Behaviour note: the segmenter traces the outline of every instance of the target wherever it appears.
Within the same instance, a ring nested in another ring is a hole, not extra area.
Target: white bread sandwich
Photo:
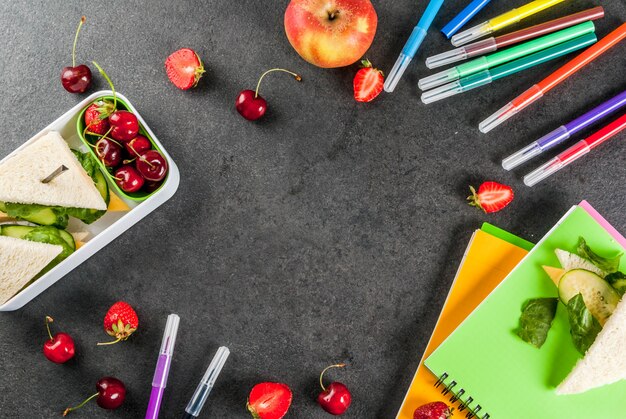
[[[557,386],[556,393],[562,395],[582,393],[588,390],[626,379],[626,357],[622,354],[626,344],[626,299],[622,299],[597,336],[594,342],[585,354],[583,359],[579,360],[567,377]]]
[[[32,279],[64,251],[63,246],[26,240],[10,237],[0,236],[0,304],[5,303],[25,286]]]
[[[88,173],[84,170],[80,163],[60,134],[54,131],[46,134],[31,144],[10,157],[0,164],[0,202],[7,202],[21,204],[33,204],[73,208],[81,208],[99,210],[107,210],[107,205]],[[62,165],[66,166],[68,170],[54,178],[48,183],[41,182]]]

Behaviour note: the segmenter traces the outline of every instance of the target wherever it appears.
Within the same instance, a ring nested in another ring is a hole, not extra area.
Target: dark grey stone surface
[[[129,394],[125,406],[109,413],[93,404],[74,416],[86,418],[143,417],[165,318],[172,311],[182,316],[179,338],[161,417],[178,418],[218,345],[228,345],[233,352],[201,417],[247,417],[245,401],[251,387],[262,380],[283,380],[295,391],[289,418],[327,418],[315,402],[318,372],[329,363],[348,361],[349,368],[328,374],[351,387],[354,402],[345,418],[391,418],[395,415],[429,337],[470,234],[485,220],[536,241],[570,206],[586,198],[621,231],[626,231],[626,156],[623,140],[615,140],[533,190],[522,185],[521,176],[537,162],[509,174],[498,163],[505,155],[624,89],[626,44],[622,44],[555,89],[537,105],[488,136],[477,132],[478,122],[565,61],[566,57],[465,95],[427,106],[419,101],[416,80],[428,74],[423,59],[450,46],[434,29],[395,92],[365,106],[352,100],[352,79],[357,67],[323,71],[302,61],[290,47],[281,24],[287,1],[110,1],[102,2],[5,0],[0,3],[0,155],[4,156],[81,99],[64,91],[58,79],[61,67],[68,64],[75,25],[83,13],[89,18],[79,42],[78,61],[98,60],[141,113],[178,164],[183,179],[175,197],[18,312],[0,314],[0,417],[59,417],[64,408],[92,393],[97,378],[113,374],[126,382]],[[426,1],[374,1],[379,17],[378,33],[367,57],[384,71],[389,71]],[[197,90],[177,91],[166,78],[162,65],[167,54],[184,45],[198,50],[208,71]],[[242,119],[233,108],[239,90],[254,87],[261,71],[279,65],[302,73],[303,84],[279,74],[268,77],[261,89],[271,108],[264,120],[253,124]],[[105,337],[101,322],[107,307],[120,298],[136,306],[142,324],[130,341],[114,347],[95,347]],[[507,210],[489,217],[464,204],[468,185],[492,179],[512,184],[517,198]],[[63,367],[49,363],[41,353],[46,313],[57,318],[59,328],[72,334],[79,345],[76,359]],[[626,19],[624,0],[605,0],[607,17],[597,23],[600,37]],[[528,20],[529,25],[601,3],[579,0],[567,2]],[[449,0],[434,25],[441,27],[467,3]],[[526,1],[493,2],[473,23]],[[93,89],[106,87],[98,76]]]

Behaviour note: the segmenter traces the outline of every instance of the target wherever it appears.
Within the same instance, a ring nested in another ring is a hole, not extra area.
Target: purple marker
[[[152,389],[148,407],[146,413],[145,419],[158,419],[160,407],[167,381],[172,358],[178,329],[180,319],[178,315],[174,314],[169,314],[166,325],[156,367],[152,384]]]
[[[567,124],[561,126],[503,160],[502,165],[505,170],[510,170],[551,148],[563,142],[580,131],[592,125],[613,113],[626,105],[626,90],[616,96],[574,120]]]

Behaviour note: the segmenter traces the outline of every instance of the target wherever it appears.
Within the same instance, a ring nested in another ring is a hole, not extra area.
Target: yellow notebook
[[[413,419],[413,413],[416,408],[427,403],[440,400],[449,404],[449,398],[442,395],[441,390],[434,387],[437,379],[428,369],[424,367],[423,362],[459,325],[491,292],[510,272],[530,250],[532,244],[507,233],[492,226],[487,225],[474,233],[466,251],[439,318],[396,419]],[[456,402],[455,411],[461,410],[460,402]]]

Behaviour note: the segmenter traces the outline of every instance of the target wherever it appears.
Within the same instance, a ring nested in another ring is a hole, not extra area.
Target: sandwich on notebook
[[[618,303],[626,264],[618,256],[623,253],[626,240],[598,216],[589,215],[595,211],[585,203],[586,207],[573,207],[506,278],[450,336],[425,360],[425,365],[440,379],[436,382],[444,392],[461,400],[471,413],[480,418],[580,418],[621,417],[623,411],[622,400],[626,392],[625,369],[621,351],[626,343],[626,306]],[[602,268],[602,273],[592,272],[581,265],[574,267],[561,266],[557,253],[559,249],[579,256]],[[555,283],[544,270],[543,266],[557,267],[567,273]],[[606,304],[590,299],[598,293],[587,291],[589,287],[602,291],[607,298]],[[541,334],[544,342],[533,338]],[[554,308],[552,321],[549,306]]]

